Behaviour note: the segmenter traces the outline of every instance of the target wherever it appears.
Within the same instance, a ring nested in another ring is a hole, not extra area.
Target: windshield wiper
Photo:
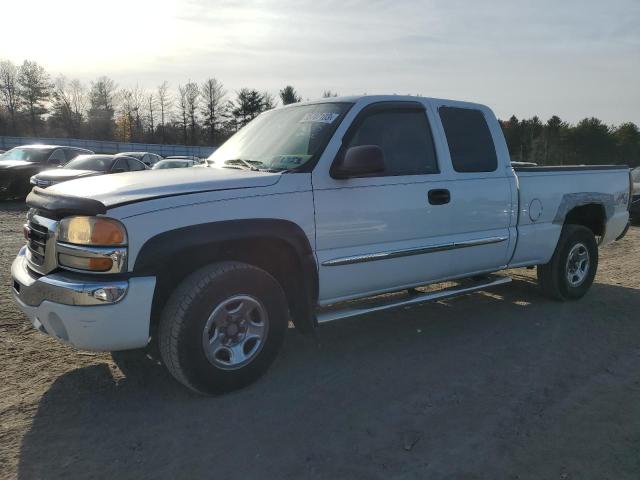
[[[255,163],[262,165],[262,162],[254,160],[250,160],[239,158],[235,159],[230,159],[225,161],[224,164],[225,168],[242,168],[247,170],[256,171],[262,171],[257,167],[252,164]]]

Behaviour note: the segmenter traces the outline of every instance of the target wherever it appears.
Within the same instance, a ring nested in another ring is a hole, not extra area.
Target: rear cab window
[[[438,110],[445,134],[453,167],[456,172],[494,172],[497,168],[497,156],[494,141],[483,113],[479,109],[441,106]]]

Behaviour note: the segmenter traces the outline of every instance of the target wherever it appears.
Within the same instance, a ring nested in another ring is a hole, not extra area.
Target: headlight
[[[119,246],[126,245],[127,241],[127,237],[126,230],[123,224],[114,219],[102,217],[92,217],[76,216],[62,219],[59,224],[58,241],[79,245],[108,246]]]
[[[62,219],[59,224],[57,236],[57,254],[58,264],[62,267],[70,270],[109,273],[120,273],[127,270],[127,236],[125,227],[122,223],[114,219],[102,217],[89,217],[77,216]]]
[[[30,184],[32,185],[36,185],[35,175],[30,177]]]

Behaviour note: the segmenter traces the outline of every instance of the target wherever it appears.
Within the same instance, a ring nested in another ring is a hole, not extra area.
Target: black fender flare
[[[203,249],[214,250],[216,245],[231,242],[259,240],[277,240],[286,244],[292,252],[293,251],[300,269],[300,285],[296,286],[299,294],[293,301],[292,314],[298,329],[304,332],[311,331],[316,324],[315,308],[317,304],[319,287],[318,269],[313,250],[307,236],[299,225],[288,220],[267,218],[220,221],[198,224],[166,231],[149,238],[143,245],[137,255],[132,271],[132,276],[141,276],[156,275],[160,273],[169,259],[175,260],[186,254]]]

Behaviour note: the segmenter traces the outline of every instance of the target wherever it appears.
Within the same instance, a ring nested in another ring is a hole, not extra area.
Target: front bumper
[[[143,277],[112,281],[97,278],[87,281],[86,276],[58,273],[42,276],[37,276],[27,268],[26,260],[23,248],[12,264],[13,292],[17,304],[30,320],[35,328],[64,342],[82,349],[100,351],[124,350],[143,347],[148,343],[151,307],[155,285],[155,277]]]

